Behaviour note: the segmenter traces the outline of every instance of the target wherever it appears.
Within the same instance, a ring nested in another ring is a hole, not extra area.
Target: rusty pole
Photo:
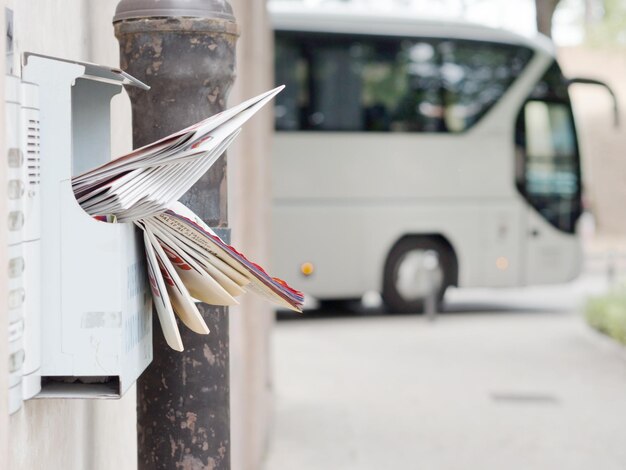
[[[128,89],[132,105],[133,123],[133,145],[138,147],[170,134],[224,109],[229,91],[234,80],[236,42],[238,35],[238,27],[228,0],[124,0],[119,3],[114,20],[115,34],[119,41],[121,68],[151,86],[150,92]],[[210,469],[217,470],[230,469],[229,348],[228,313],[226,308],[202,305],[200,310],[212,332],[207,336],[197,335],[179,323],[185,351],[181,353],[171,350],[166,344],[158,324],[154,325],[154,360],[138,381],[137,396],[138,446],[138,470]],[[223,229],[221,235],[228,237],[227,226],[226,160],[223,156],[181,200],[212,226]]]

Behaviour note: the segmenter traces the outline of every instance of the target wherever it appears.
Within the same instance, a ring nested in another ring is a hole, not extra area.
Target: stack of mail
[[[118,222],[134,221],[164,211],[171,202],[179,199],[213,164],[239,134],[241,126],[284,87],[279,87],[146,146],[73,178],[72,186],[78,202],[88,214],[95,216],[115,216]]]
[[[175,315],[190,329],[201,334],[208,334],[209,330],[196,305],[198,301],[214,305],[236,305],[236,297],[248,291],[254,292],[282,307],[301,311],[304,296],[279,279],[271,277],[260,267],[220,239],[195,213],[177,201],[211,166],[239,134],[241,125],[277,94],[283,87],[279,87],[167,137],[73,178],[72,183],[76,198],[85,211],[96,218],[110,222],[133,222],[143,230],[149,279],[156,310],[168,345],[178,351],[184,350]]]

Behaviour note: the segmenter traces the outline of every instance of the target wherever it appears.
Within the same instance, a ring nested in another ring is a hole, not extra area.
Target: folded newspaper
[[[109,222],[133,222],[143,230],[149,280],[157,313],[168,346],[182,352],[183,346],[175,315],[191,330],[200,334],[208,334],[209,330],[196,305],[198,301],[214,305],[236,305],[236,297],[248,291],[254,292],[279,306],[298,311],[302,309],[303,295],[279,279],[271,277],[260,267],[220,239],[197,215],[177,200],[207,171],[239,134],[241,126],[284,87],[274,89],[162,139],[73,178],[72,185],[78,202],[86,212],[96,218]]]

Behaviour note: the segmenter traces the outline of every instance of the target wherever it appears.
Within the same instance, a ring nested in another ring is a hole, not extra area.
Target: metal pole
[[[235,52],[238,29],[228,0],[122,0],[118,6],[114,20],[115,34],[119,41],[121,68],[151,86],[148,92],[129,89],[133,115],[133,143],[136,148],[192,124],[224,109],[228,93],[234,80]],[[212,332],[207,336],[197,335],[179,324],[185,349],[182,353],[175,352],[166,345],[154,314],[154,361],[138,381],[137,393],[138,447],[138,466],[139,470],[208,469],[230,469],[229,349],[229,328],[227,308],[202,305],[198,306]],[[181,200],[212,226],[223,228],[227,226],[226,160],[222,157]]]
[[[607,282],[609,289],[613,289],[615,287],[617,279],[617,253],[615,249],[610,249],[607,254]]]
[[[439,266],[439,261],[437,252],[430,250],[425,253],[423,261],[423,266],[426,272],[427,289],[427,293],[424,304],[424,309],[426,317],[429,321],[434,321],[437,317],[437,310],[438,293],[440,285],[437,279],[437,274]]]

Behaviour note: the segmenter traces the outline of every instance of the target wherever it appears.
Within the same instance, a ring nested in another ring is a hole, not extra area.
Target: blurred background
[[[626,2],[619,0],[396,0],[282,0],[268,3],[274,36],[275,83],[288,85],[276,102],[272,173],[272,269],[306,292],[308,309],[300,316],[278,311],[272,346],[273,412],[264,469],[374,469],[625,468],[626,456],[620,437],[626,430],[626,354],[626,294],[623,283],[626,249],[626,227],[623,215],[626,135],[619,121],[626,96]]]

